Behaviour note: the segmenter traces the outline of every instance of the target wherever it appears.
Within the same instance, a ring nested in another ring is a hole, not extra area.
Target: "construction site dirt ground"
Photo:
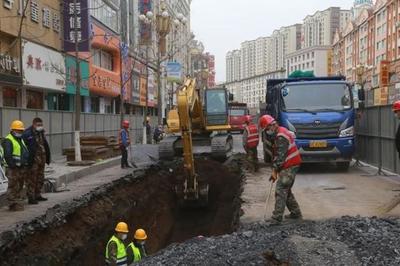
[[[321,220],[340,217],[345,215],[366,217],[377,216],[400,216],[400,206],[391,206],[396,202],[400,193],[400,177],[396,176],[390,177],[373,175],[378,171],[368,166],[358,167],[351,167],[348,172],[339,171],[334,164],[305,164],[300,170],[296,177],[295,183],[293,187],[293,192],[300,206],[305,220]],[[274,197],[275,185],[267,208],[266,207],[266,201],[270,186],[269,178],[271,175],[271,168],[263,163],[262,153],[259,146],[259,159],[261,167],[260,171],[256,173],[246,172],[246,176],[243,188],[242,203],[243,216],[241,218],[241,223],[249,223],[263,220],[265,214],[267,209],[267,219],[271,217],[275,202]],[[395,208],[387,212],[391,207]]]
[[[400,192],[400,183],[390,179],[374,176],[364,176],[365,172],[358,169],[350,169],[350,171],[345,173],[336,170],[334,165],[327,165],[317,166],[307,165],[302,168],[298,174],[293,188],[293,192],[300,205],[304,218],[308,220],[321,220],[331,218],[340,217],[345,215],[356,216],[358,215],[366,217],[375,216],[400,216],[400,207],[398,206],[389,212],[385,212],[386,209]],[[269,179],[271,172],[269,167],[262,167],[258,173],[246,173],[246,177],[242,197],[243,202],[242,207],[244,214],[241,218],[241,222],[246,223],[262,220],[266,209],[266,200],[270,185]],[[267,217],[269,218],[274,207],[274,196],[275,188],[274,186],[267,210]],[[369,172],[373,173],[373,169],[369,169]]]

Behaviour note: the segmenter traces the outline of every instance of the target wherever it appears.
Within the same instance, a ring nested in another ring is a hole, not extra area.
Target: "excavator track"
[[[210,154],[212,158],[219,160],[225,160],[231,156],[233,149],[233,140],[231,134],[218,134],[210,138],[194,137],[193,140],[194,151],[198,146],[199,148],[207,146],[210,148],[201,150],[196,153],[197,154],[201,153],[206,154]],[[182,152],[182,148],[181,137],[172,135],[165,138],[160,142],[159,147],[159,158],[162,160],[172,160],[175,156],[179,156]]]
[[[225,160],[231,156],[232,155],[233,147],[233,139],[231,135],[227,134],[219,134],[215,136],[214,136],[211,141],[211,155],[214,159],[221,160]]]
[[[159,145],[159,158],[162,160],[172,160],[174,157],[176,153],[175,152],[175,144],[180,138],[180,136],[168,136],[162,140]]]

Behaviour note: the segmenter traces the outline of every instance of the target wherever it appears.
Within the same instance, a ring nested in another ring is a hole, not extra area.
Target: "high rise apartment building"
[[[336,31],[338,28],[341,32],[346,26],[348,21],[352,20],[352,12],[349,10],[342,10],[338,7],[331,7],[327,9],[322,11],[317,11],[314,15],[310,15],[306,17],[303,21],[302,30],[302,37],[301,48],[308,48],[314,46],[322,46],[331,45]]]

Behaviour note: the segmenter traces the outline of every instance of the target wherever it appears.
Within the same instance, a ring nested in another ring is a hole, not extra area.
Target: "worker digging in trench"
[[[302,214],[299,206],[292,192],[292,188],[295,181],[296,174],[301,164],[301,157],[296,145],[293,134],[285,128],[280,126],[274,118],[268,115],[265,115],[260,118],[259,123],[260,128],[265,131],[272,143],[272,174],[270,180],[274,184],[277,180],[275,196],[275,206],[271,220],[269,224],[272,225],[279,225],[282,223],[285,207],[289,208],[290,214],[285,216],[286,219],[301,220],[302,218]]]

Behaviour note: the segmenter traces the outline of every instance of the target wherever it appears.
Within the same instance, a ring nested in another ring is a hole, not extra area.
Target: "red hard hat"
[[[393,112],[400,111],[400,100],[397,101],[393,103],[393,107],[392,108]]]
[[[276,121],[272,116],[268,115],[263,115],[259,120],[259,124],[260,128],[264,129],[274,122]]]
[[[244,116],[244,122],[247,123],[251,123],[252,119],[253,118],[249,115],[245,115],[247,116]]]
[[[130,123],[129,122],[128,120],[123,120],[122,125],[124,128],[128,128]]]

